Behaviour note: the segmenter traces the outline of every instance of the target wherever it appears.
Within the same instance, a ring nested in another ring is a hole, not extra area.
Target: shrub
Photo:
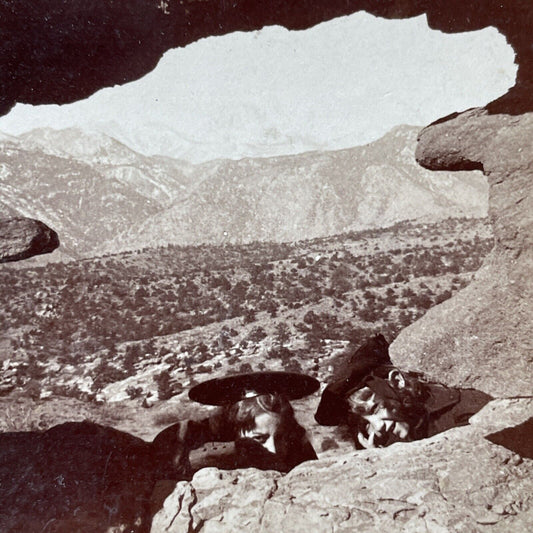
[[[251,308],[248,308],[244,310],[243,323],[245,325],[253,322],[256,321],[256,315],[255,310]]]
[[[173,386],[171,382],[171,377],[168,370],[164,370],[159,374],[154,377],[155,383],[156,381],[159,400],[167,400],[171,398],[175,394]]]
[[[264,329],[260,326],[255,326],[250,332],[247,337],[247,340],[253,342],[258,342],[264,339],[267,335]]]
[[[123,380],[127,375],[124,371],[117,368],[109,363],[106,359],[102,358],[101,362],[97,367],[94,372],[93,387],[97,390],[101,390],[107,385],[114,382]]]
[[[438,304],[439,304],[450,298],[452,294],[451,295],[451,291],[447,290],[443,292],[435,297],[435,303]]]
[[[143,391],[142,387],[135,387],[131,385],[126,388],[126,392],[128,395],[130,399],[134,399],[138,398],[143,395]]]
[[[366,322],[374,322],[380,319],[380,313],[375,309],[371,307],[367,307],[358,311],[358,315],[360,319]]]
[[[291,332],[289,326],[284,322],[280,322],[276,325],[275,332],[275,340],[278,345],[282,346],[290,340]]]
[[[293,356],[293,352],[286,347],[282,346],[277,346],[279,347],[274,347],[270,349],[267,353],[267,358],[272,359],[277,358],[283,361],[288,360]]]
[[[293,358],[287,361],[283,361],[283,367],[285,371],[299,373],[303,372],[303,370],[300,363],[297,359]]]
[[[429,309],[433,304],[433,302],[431,298],[428,294],[424,293],[419,295],[412,299],[412,304],[422,309]]]
[[[310,330],[305,336],[305,341],[308,349],[313,350],[319,350],[322,348],[323,340],[321,336],[317,334],[317,332],[313,330]]]
[[[349,278],[352,276],[351,272],[346,265],[339,265],[333,272],[331,276],[330,283],[331,289],[335,295],[339,296],[352,289],[352,284]]]
[[[241,373],[248,373],[253,371],[253,369],[250,363],[246,362],[244,363],[243,363],[239,366],[238,371]]]
[[[32,379],[30,379],[28,383],[25,385],[24,389],[25,395],[32,399],[34,401],[39,399],[40,397],[41,392],[41,388],[40,384],[36,381]]]
[[[303,318],[304,323],[312,325],[313,324],[317,322],[319,318],[314,311],[311,310],[306,313]]]

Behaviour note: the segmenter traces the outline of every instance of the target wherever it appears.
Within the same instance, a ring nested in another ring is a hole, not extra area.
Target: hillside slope
[[[185,191],[190,191],[191,183],[187,173],[190,165],[167,158],[158,157],[148,158],[136,153],[109,137],[89,135],[75,129],[57,131],[44,129],[34,131],[19,138],[9,137],[0,138],[0,209],[3,216],[25,216],[43,221],[61,236],[61,257],[76,258],[95,253],[107,242],[113,239],[117,234],[155,214]]]
[[[296,155],[261,159],[248,158],[237,161],[216,161],[198,165],[197,175],[210,174],[191,194],[122,234],[109,250],[131,249],[148,245],[214,243],[244,243],[258,240],[289,241],[336,234],[348,231],[388,226],[402,220],[436,221],[451,217],[486,217],[488,187],[482,174],[466,176],[462,173],[432,173],[418,166],[413,158],[418,127],[401,126],[393,130],[381,139],[366,146],[330,152],[313,152]]]
[[[493,244],[486,220],[455,219],[436,224],[402,223],[386,228],[293,243],[254,243],[247,245],[165,247],[37,268],[0,267],[0,327],[4,334],[0,341],[0,360],[4,372],[0,378],[0,394],[19,390],[25,397],[69,396],[117,401],[146,398],[164,400],[178,394],[196,380],[233,371],[268,368],[310,372],[325,379],[334,356],[350,342],[361,343],[369,334],[382,333],[390,340],[432,306],[445,300],[467,283]]]

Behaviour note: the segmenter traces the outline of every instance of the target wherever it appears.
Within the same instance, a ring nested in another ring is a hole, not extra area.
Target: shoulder
[[[459,403],[461,399],[461,394],[460,389],[451,388],[437,383],[424,383],[425,395],[425,408],[430,416],[436,416],[450,409]]]
[[[456,427],[468,424],[469,419],[489,402],[493,397],[483,392],[473,389],[466,389],[452,388],[437,384],[428,384],[428,389],[429,393],[427,409],[430,417],[430,433],[431,435]]]

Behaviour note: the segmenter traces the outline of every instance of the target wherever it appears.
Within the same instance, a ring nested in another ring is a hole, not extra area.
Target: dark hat
[[[337,425],[342,423],[348,411],[346,400],[348,393],[363,384],[366,377],[374,370],[379,367],[392,365],[388,351],[388,344],[385,338],[380,334],[368,339],[348,360],[343,363],[335,374],[332,381],[323,392],[319,405],[315,414],[316,421],[322,425]]]
[[[290,400],[298,399],[313,393],[319,388],[319,382],[315,379],[302,373],[280,372],[256,372],[233,375],[222,378],[215,378],[199,384],[192,388],[189,392],[189,398],[194,401],[210,405],[224,405],[231,404],[244,399],[264,394],[277,393],[285,395]]]

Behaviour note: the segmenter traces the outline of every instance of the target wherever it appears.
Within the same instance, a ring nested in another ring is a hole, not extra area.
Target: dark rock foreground
[[[6,433],[0,435],[0,532],[85,532],[97,533],[128,526],[130,531],[146,531],[149,527],[149,501],[159,469],[151,453],[150,444],[129,434],[88,422],[62,424],[44,432],[28,432]]]

